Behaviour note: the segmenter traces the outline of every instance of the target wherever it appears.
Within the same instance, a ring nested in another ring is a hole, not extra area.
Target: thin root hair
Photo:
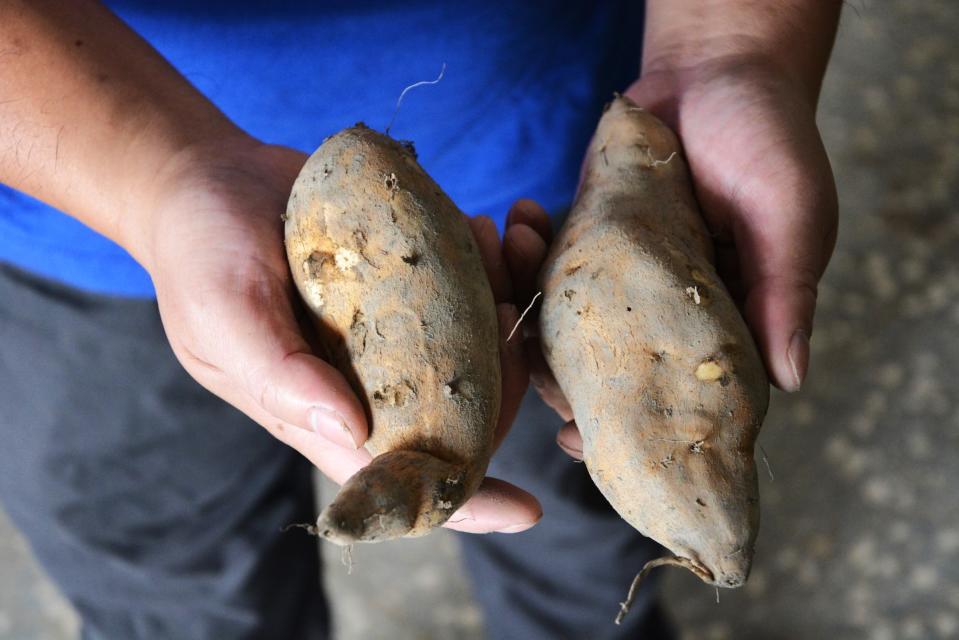
[[[431,81],[419,81],[405,87],[399,96],[393,113],[389,123],[385,129],[384,133],[388,136],[398,114],[403,99],[410,90],[423,85],[433,85],[439,83],[443,78],[447,67],[446,62],[443,62],[441,70],[436,79]]]
[[[631,584],[625,601],[620,603],[620,610],[615,619],[615,624],[620,625],[630,609],[640,585],[643,581],[654,568],[667,565],[677,566],[686,568],[705,581],[713,583],[714,578],[711,572],[696,561],[686,558],[675,556],[666,556],[649,560],[635,577]]]

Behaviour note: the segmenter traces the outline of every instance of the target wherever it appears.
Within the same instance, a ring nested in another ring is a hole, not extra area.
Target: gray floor
[[[840,186],[842,221],[838,249],[821,291],[812,370],[804,391],[796,396],[776,395],[761,439],[776,479],[762,479],[763,522],[753,575],[744,590],[723,592],[717,605],[714,592],[683,572],[670,571],[664,596],[689,639],[914,639],[959,638],[959,411],[959,262],[959,79],[959,2],[948,0],[854,0],[848,3],[823,99],[821,123]],[[424,539],[356,549],[351,575],[334,551],[326,571],[337,610],[339,639],[482,637],[481,621],[459,569],[453,538],[439,533]],[[0,512],[0,640],[53,640],[70,637],[76,621],[34,566],[26,548]]]

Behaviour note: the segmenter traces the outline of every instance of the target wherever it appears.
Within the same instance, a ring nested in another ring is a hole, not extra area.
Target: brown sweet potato
[[[583,182],[572,211],[552,247],[542,274],[543,300],[540,333],[546,358],[571,406],[584,442],[584,460],[594,481],[623,519],[676,554],[672,562],[687,567],[709,584],[737,588],[748,578],[759,521],[757,477],[752,451],[768,404],[768,381],[755,344],[741,316],[714,269],[712,242],[697,207],[679,141],[665,124],[624,97],[616,97],[603,116],[589,148]]]
[[[294,281],[311,314],[329,359],[343,373],[365,406],[371,429],[366,448],[375,456],[371,464],[350,478],[317,521],[318,534],[338,544],[421,535],[440,525],[477,490],[488,465],[500,403],[501,383],[495,305],[478,249],[464,215],[418,164],[412,148],[358,124],[327,139],[306,163],[294,186],[287,210],[286,245]]]

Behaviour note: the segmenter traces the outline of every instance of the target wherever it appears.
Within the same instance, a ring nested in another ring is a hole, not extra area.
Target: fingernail
[[[559,438],[557,438],[556,442],[559,447],[568,454],[574,457],[579,458],[583,458],[583,451],[579,449],[569,446],[565,443]]]
[[[358,448],[351,432],[342,417],[337,412],[317,407],[313,407],[309,412],[308,418],[311,428],[319,435],[335,444],[355,450]]]
[[[526,523],[524,524],[518,524],[503,528],[497,530],[497,532],[510,534],[514,533],[518,533],[529,529],[537,523]]]
[[[787,358],[789,362],[793,379],[794,387],[787,391],[797,391],[799,390],[806,375],[809,361],[809,339],[804,330],[799,329],[795,331],[791,339],[787,352]]]

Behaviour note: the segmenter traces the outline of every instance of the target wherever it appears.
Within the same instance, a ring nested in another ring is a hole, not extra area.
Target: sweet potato
[[[329,361],[341,371],[364,404],[371,429],[366,448],[375,456],[371,464],[351,477],[318,519],[317,534],[339,544],[421,535],[440,525],[477,490],[488,465],[501,398],[501,384],[495,304],[477,246],[464,215],[419,165],[412,147],[358,124],[331,137],[309,158],[295,184],[288,205],[285,233],[287,252],[296,287],[308,307]]]
[[[569,402],[584,441],[584,461],[596,485],[626,521],[676,554],[671,563],[685,566],[711,585],[737,588],[748,578],[759,521],[757,477],[752,450],[768,405],[768,381],[754,342],[739,312],[714,269],[712,243],[696,203],[678,139],[666,125],[625,97],[616,97],[602,117],[588,151],[582,184],[571,212],[552,247],[541,275],[544,294],[539,326],[545,357]]]

